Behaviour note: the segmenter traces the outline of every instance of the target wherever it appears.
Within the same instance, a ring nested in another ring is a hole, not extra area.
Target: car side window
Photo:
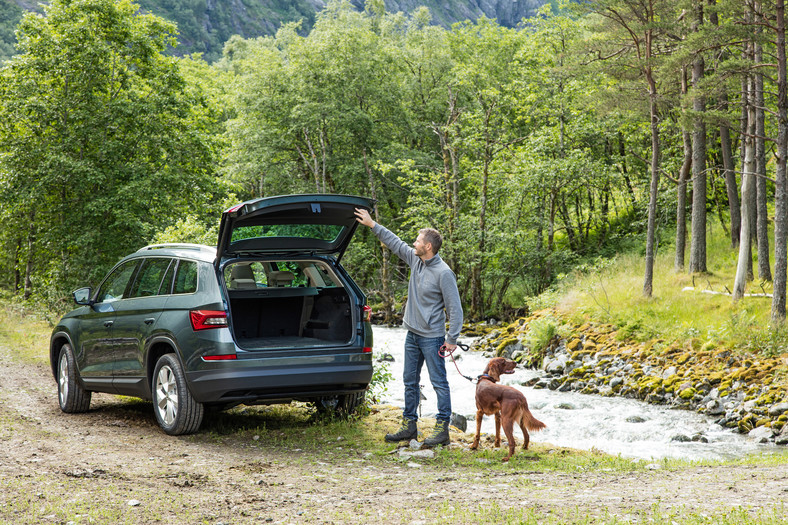
[[[174,276],[176,270],[178,266],[178,260],[173,260],[172,264],[168,268],[163,280],[159,291],[159,295],[168,295],[172,293]]]
[[[171,262],[170,258],[147,258],[142,264],[137,274],[130,290],[129,297],[145,297],[157,295],[164,276]]]
[[[193,293],[197,291],[198,270],[197,263],[193,261],[180,260],[175,276],[175,281],[173,289],[173,294],[182,294]]]
[[[133,260],[125,263],[119,266],[109,274],[102,284],[97,295],[97,302],[110,302],[119,300],[124,298],[130,280],[139,261]]]

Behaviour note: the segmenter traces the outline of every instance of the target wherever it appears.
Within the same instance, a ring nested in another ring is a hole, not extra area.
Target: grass
[[[472,452],[460,447],[438,448],[433,459],[417,459],[425,472],[437,479],[430,487],[415,487],[419,503],[402,508],[389,507],[379,511],[376,506],[336,507],[328,517],[335,522],[360,522],[365,515],[369,522],[417,522],[529,524],[606,523],[770,524],[783,522],[783,508],[754,509],[734,508],[702,513],[694,509],[655,507],[614,512],[578,507],[568,501],[566,506],[547,510],[528,505],[528,491],[550,491],[538,481],[549,471],[571,476],[589,472],[596,479],[631,473],[649,476],[650,463],[591,451],[573,450],[536,442],[529,451],[518,451],[508,464],[501,461],[506,452],[483,442],[481,451]],[[362,417],[346,420],[317,415],[309,405],[295,403],[288,405],[241,407],[208,415],[200,433],[185,438],[197,447],[208,446],[217,450],[258,449],[260,461],[243,464],[252,480],[284,461],[315,472],[315,481],[324,481],[327,492],[338,483],[323,474],[321,465],[359,465],[358,476],[374,476],[376,466],[405,466],[394,445],[383,442],[382,434],[396,428],[400,414],[398,409],[374,407]],[[61,476],[56,479],[30,474],[3,477],[4,492],[0,496],[0,521],[23,523],[47,522],[106,523],[166,522],[213,523],[218,517],[205,514],[180,488],[218,481],[210,478],[192,479],[182,472],[175,477],[164,469],[152,475],[166,478],[171,488],[154,494],[143,492],[138,479],[108,473],[101,479]],[[0,313],[3,329],[0,333],[0,344],[13,348],[16,360],[36,364],[46,363],[50,324],[16,307],[5,307]],[[448,503],[441,497],[441,491],[456,491],[481,479],[489,483],[512,483],[522,490],[523,501]],[[659,470],[681,471],[699,465],[781,466],[788,464],[788,455],[782,449],[776,453],[718,462],[659,461]],[[55,443],[58,438],[47,435],[41,427],[0,408],[0,442],[20,433]],[[117,406],[104,409],[135,417],[156,432],[149,402],[118,396]],[[608,295],[619,286],[613,273],[609,278]],[[467,444],[470,437],[454,435],[452,440]],[[129,506],[129,500],[142,500],[142,507]],[[595,302],[586,298],[588,308]]]
[[[50,324],[34,312],[18,304],[3,299],[0,303],[0,322],[3,328],[0,332],[0,344],[12,349],[14,358],[24,362],[42,364],[48,364],[49,360],[48,352],[51,329]]]
[[[736,254],[720,231],[709,236],[708,252],[709,274],[692,274],[674,272],[674,251],[664,249],[655,260],[652,298],[643,297],[644,260],[640,254],[622,254],[586,272],[577,272],[540,300],[540,305],[554,305],[565,314],[579,321],[588,318],[617,325],[620,337],[631,337],[639,340],[660,339],[690,343],[694,347],[711,345],[758,352],[772,356],[788,352],[788,327],[771,325],[771,298],[748,296],[735,303],[727,292],[732,290],[735,276]],[[750,282],[746,293],[771,293],[771,283]]]

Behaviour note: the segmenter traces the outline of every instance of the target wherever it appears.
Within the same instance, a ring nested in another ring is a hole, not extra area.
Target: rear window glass
[[[233,229],[231,243],[257,238],[291,238],[314,239],[329,242],[334,242],[345,227],[341,225],[321,224],[280,224],[278,225],[240,226]]]
[[[198,268],[196,262],[182,260],[179,264],[175,277],[175,281],[173,289],[174,294],[196,293],[197,287]]]
[[[311,287],[322,288],[339,286],[337,278],[324,263],[309,261],[276,261],[254,262],[243,261],[229,265],[224,269],[225,282],[229,290],[255,289],[269,287]]]

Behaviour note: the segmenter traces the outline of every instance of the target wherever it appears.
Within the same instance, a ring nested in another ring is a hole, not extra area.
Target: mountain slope
[[[223,45],[233,35],[240,35],[247,38],[273,34],[284,23],[303,19],[303,29],[308,30],[314,22],[316,13],[326,5],[322,0],[137,0],[141,8],[176,23],[180,33],[177,54],[181,55],[199,52],[210,62],[221,57]],[[446,27],[458,21],[475,20],[483,16],[496,19],[505,27],[514,27],[525,17],[534,16],[538,8],[550,0],[385,0],[387,11],[409,13],[421,6],[429,7],[434,23]],[[41,10],[40,4],[27,0],[0,0],[0,60],[5,60],[14,53],[14,30],[24,11]],[[358,10],[364,9],[364,0],[350,0]]]

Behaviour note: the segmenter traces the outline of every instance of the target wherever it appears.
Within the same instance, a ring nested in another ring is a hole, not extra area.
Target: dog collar
[[[489,380],[494,383],[496,382],[496,380],[487,374],[482,374],[477,377],[477,381],[482,379],[485,378]]]

